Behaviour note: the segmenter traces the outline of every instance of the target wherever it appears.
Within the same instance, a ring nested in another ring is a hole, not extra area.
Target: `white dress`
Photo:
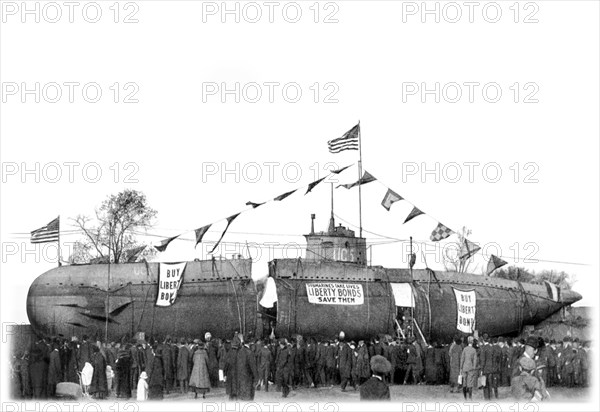
[[[137,389],[137,401],[146,401],[148,398],[148,384],[146,380],[147,379],[142,379],[140,378],[138,382]]]

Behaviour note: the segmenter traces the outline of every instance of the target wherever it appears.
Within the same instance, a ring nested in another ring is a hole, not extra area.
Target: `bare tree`
[[[445,248],[445,254],[443,257],[443,263],[446,270],[461,273],[467,273],[473,263],[473,259],[470,257],[466,259],[461,259],[460,257],[465,251],[465,241],[472,233],[472,231],[463,226],[460,232],[457,233],[458,239],[457,241],[450,244]]]
[[[84,232],[85,238],[79,246],[74,248],[77,252],[75,257],[80,260],[84,260],[89,256],[91,261],[95,258],[99,261],[110,261],[116,263],[123,262],[131,255],[127,251],[137,248],[141,246],[136,240],[136,232],[152,227],[152,222],[157,212],[148,206],[146,197],[142,192],[127,189],[117,194],[109,196],[95,211],[95,222],[89,216],[79,215],[72,221]]]

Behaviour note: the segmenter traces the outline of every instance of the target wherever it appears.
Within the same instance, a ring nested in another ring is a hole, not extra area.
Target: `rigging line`
[[[397,241],[403,241],[400,239],[380,234],[370,231],[369,231],[363,228],[363,231],[380,237],[380,238],[384,238]],[[357,226],[349,222],[343,218],[338,215],[334,213],[334,216],[343,222],[355,228],[359,228]]]
[[[541,262],[548,263],[564,264],[569,265],[586,266],[590,266],[589,263],[562,261],[543,259],[536,258],[530,260],[536,260],[531,262],[522,262],[525,264],[533,264]],[[395,243],[402,242],[406,242],[409,240],[394,238],[389,236],[383,235],[368,231],[363,228],[363,231],[385,238],[390,240],[389,244]],[[420,244],[433,245],[437,248],[442,248],[442,244],[439,242],[435,242],[417,239],[415,242]],[[338,215],[334,215],[339,219],[345,223],[357,229],[357,226],[347,221]],[[514,260],[514,256],[497,255],[498,257],[511,260]],[[381,243],[383,244],[387,244],[389,243]]]

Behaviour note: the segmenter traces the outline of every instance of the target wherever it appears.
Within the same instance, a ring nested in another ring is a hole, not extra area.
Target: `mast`
[[[329,233],[333,233],[335,229],[334,212],[334,208],[333,189],[334,191],[333,181],[331,184],[331,213],[328,231]]]
[[[362,151],[361,138],[360,123],[359,119],[358,126],[359,150],[358,174],[359,174],[358,178],[359,204],[359,237],[362,238],[362,194],[361,190],[362,172]]]
[[[61,252],[60,233],[60,214],[58,217],[58,240],[57,244],[58,262],[58,267],[60,267],[62,265],[61,260]]]

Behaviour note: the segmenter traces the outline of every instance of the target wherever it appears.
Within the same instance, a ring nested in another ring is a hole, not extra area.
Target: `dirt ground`
[[[436,401],[453,402],[464,402],[463,393],[450,393],[448,385],[394,385],[390,387],[392,402],[432,402]],[[286,401],[299,403],[324,402],[354,402],[359,401],[359,392],[348,387],[344,393],[338,386],[325,388],[301,388],[291,392]],[[554,387],[549,389],[551,397],[550,402],[586,402],[590,396],[589,388],[568,388]],[[279,402],[283,400],[281,392],[276,392],[273,385],[269,392],[257,391],[255,397],[255,402],[261,403],[266,402]],[[224,402],[228,400],[224,388],[213,389],[206,396],[205,402]],[[184,394],[178,393],[172,393],[166,396],[163,401],[202,401],[201,396],[196,400],[193,393]],[[500,387],[497,403],[515,402],[510,393],[510,387]],[[472,402],[484,403],[483,390],[478,390],[474,392]]]

